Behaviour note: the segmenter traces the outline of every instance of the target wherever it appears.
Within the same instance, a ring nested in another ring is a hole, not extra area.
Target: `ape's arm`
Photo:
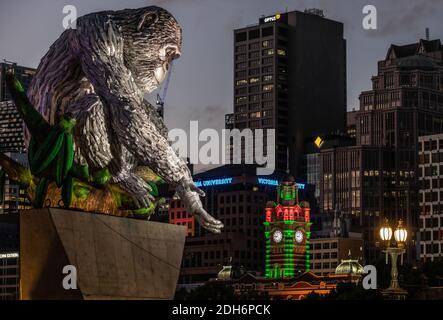
[[[118,30],[108,18],[101,16],[85,16],[80,22],[71,42],[73,52],[79,59],[83,71],[94,87],[95,92],[104,99],[109,109],[111,125],[119,140],[114,143],[121,143],[134,156],[141,162],[151,168],[167,182],[176,186],[180,197],[184,202],[189,212],[193,213],[204,227],[214,232],[219,232],[223,226],[220,222],[209,215],[203,208],[199,198],[198,190],[195,186],[190,172],[184,161],[179,158],[164,136],[150,120],[143,108],[143,95],[138,88],[129,69],[124,65],[123,39]]]

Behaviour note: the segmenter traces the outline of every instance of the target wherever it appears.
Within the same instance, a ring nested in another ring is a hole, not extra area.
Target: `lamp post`
[[[380,229],[380,237],[383,242],[386,243],[386,250],[382,252],[386,253],[386,265],[388,262],[388,256],[392,257],[391,258],[391,280],[389,288],[388,288],[382,292],[383,296],[391,299],[398,300],[402,300],[406,299],[407,294],[406,290],[402,289],[399,284],[398,279],[398,271],[397,264],[398,256],[402,257],[401,258],[401,263],[403,263],[403,255],[405,252],[405,245],[407,238],[408,233],[406,229],[403,225],[403,221],[399,219],[398,225],[394,232],[392,230],[387,219]],[[396,245],[394,247],[391,243],[391,240],[393,235],[394,235]]]

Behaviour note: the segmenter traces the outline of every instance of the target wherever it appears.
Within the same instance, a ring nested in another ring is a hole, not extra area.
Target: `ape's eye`
[[[180,53],[176,45],[169,45],[164,47],[163,47],[160,52],[160,56],[161,60],[170,62],[180,56]]]
[[[173,55],[175,50],[171,48],[169,49],[167,49],[166,52],[166,56],[168,56],[168,57],[172,55]]]

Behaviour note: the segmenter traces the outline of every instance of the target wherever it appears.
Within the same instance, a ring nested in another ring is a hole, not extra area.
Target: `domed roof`
[[[335,274],[342,275],[359,275],[364,273],[364,271],[363,266],[359,264],[357,260],[353,260],[349,259],[350,260],[342,260],[342,261],[337,267],[335,271]]]
[[[432,69],[436,67],[436,63],[430,58],[422,55],[415,55],[406,57],[397,60],[397,66],[403,68],[409,68],[428,69]]]
[[[228,280],[232,279],[232,272],[233,274],[232,266],[230,265],[228,266],[223,266],[223,269],[219,272],[217,276],[217,280]]]

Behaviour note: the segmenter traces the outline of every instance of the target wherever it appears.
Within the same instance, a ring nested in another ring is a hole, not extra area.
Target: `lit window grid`
[[[427,260],[441,259],[443,254],[443,226],[442,228],[443,215],[442,211],[433,212],[436,205],[439,207],[443,196],[443,185],[436,189],[433,185],[433,180],[437,179],[441,180],[443,173],[440,166],[443,162],[439,155],[440,151],[443,151],[440,147],[440,141],[443,141],[443,134],[433,135],[419,137],[419,158],[422,159],[419,164],[419,179],[421,188],[419,194],[420,210],[421,208],[420,217],[420,259]],[[436,171],[437,175],[432,175],[428,176],[425,171],[435,165],[438,169]],[[427,221],[432,221],[437,218],[438,224],[429,226]],[[430,236],[431,240],[424,238],[428,233]],[[433,198],[433,193],[437,193],[437,199]],[[438,239],[433,239],[436,234]],[[425,184],[428,179],[429,185]],[[423,160],[427,158],[426,164]],[[426,144],[429,148],[425,148]],[[428,212],[426,208],[430,209]]]

